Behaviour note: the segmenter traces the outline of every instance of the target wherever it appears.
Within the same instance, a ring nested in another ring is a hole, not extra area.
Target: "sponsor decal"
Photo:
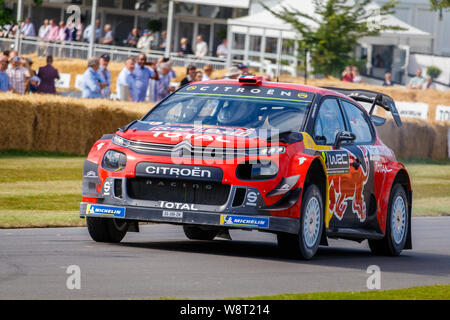
[[[193,205],[195,204],[180,203],[174,202],[160,201],[160,208],[169,209],[185,210],[194,211],[198,211],[198,209]]]
[[[174,218],[181,219],[183,218],[183,212],[179,211],[170,211],[164,210],[162,213],[162,217],[170,218]]]
[[[339,174],[344,174],[349,173],[350,167],[349,155],[347,151],[339,150],[333,151],[322,151],[321,155],[325,162],[328,174],[332,175]]]
[[[85,176],[86,177],[98,178],[97,177],[97,176],[96,172],[92,171],[88,171]]]
[[[436,108],[436,113],[435,111],[437,121],[450,121],[450,106],[448,106],[438,105]]]
[[[216,141],[226,143],[231,143],[230,138],[237,137],[254,137],[258,136],[258,130],[253,128],[233,128],[216,126],[206,125],[185,125],[165,124],[148,127],[146,122],[139,122],[136,127],[139,130],[146,130],[151,132],[155,138],[162,137],[173,139],[183,138],[183,140],[204,141]]]
[[[259,87],[235,85],[216,85],[207,84],[203,85],[189,85],[177,91],[175,94],[180,95],[190,95],[223,96],[225,97],[236,96],[247,98],[267,99],[272,100],[284,100],[306,102],[311,102],[314,96],[314,93],[296,90],[270,87]]]
[[[307,159],[304,157],[300,157],[299,159],[298,157],[299,165],[302,165]]]
[[[222,179],[223,173],[221,169],[216,167],[194,166],[170,164],[156,163],[140,162],[136,167],[136,176],[148,177],[169,178],[182,179],[187,180],[210,181],[221,181]]]
[[[110,181],[106,181],[104,184],[103,189],[103,194],[106,195],[110,195],[111,186],[111,182]]]
[[[151,175],[164,175],[175,176],[194,177],[211,178],[212,174],[210,170],[196,168],[192,169],[188,168],[181,168],[171,167],[173,168],[166,167],[154,166],[150,165],[145,168],[145,172]]]
[[[392,171],[392,169],[389,169],[386,164],[378,163],[376,163],[375,171],[378,173],[388,173]]]
[[[247,199],[246,205],[251,206],[256,206],[256,202],[258,198],[256,192],[250,191],[252,192],[248,192],[247,195],[246,199]]]
[[[112,216],[116,218],[124,218],[125,214],[126,208],[107,206],[100,205],[88,204],[86,210],[86,214],[89,215],[95,215]]]
[[[239,226],[254,227],[265,228],[269,228],[269,218],[267,217],[255,217],[247,216],[227,215],[221,215],[220,218],[220,225]]]
[[[370,168],[369,157],[367,149],[363,147],[356,146],[355,153],[361,153],[364,162],[352,173],[351,177],[341,176],[333,177],[329,183],[329,195],[330,211],[338,220],[342,220],[348,205],[348,201],[352,201],[352,211],[358,218],[360,222],[364,222],[366,219],[366,203],[364,199],[364,190],[369,178]],[[349,188],[341,188],[342,183],[350,183],[353,185]],[[356,158],[358,158],[356,154],[350,153]]]
[[[426,120],[428,119],[428,108],[429,108],[428,104],[417,102],[408,102],[401,101],[397,102],[397,108],[399,113],[401,117],[418,118],[420,118]],[[394,114],[394,112],[391,113]]]
[[[106,143],[101,143],[97,145],[97,150],[99,151],[105,144]]]

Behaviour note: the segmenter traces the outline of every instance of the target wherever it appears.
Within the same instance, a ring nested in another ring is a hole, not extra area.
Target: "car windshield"
[[[247,87],[236,85],[190,85],[180,90],[163,102],[142,120],[154,123],[154,121],[175,124],[188,124],[246,128],[276,129],[281,132],[290,131],[300,131],[304,118],[314,95],[308,92],[265,87]]]

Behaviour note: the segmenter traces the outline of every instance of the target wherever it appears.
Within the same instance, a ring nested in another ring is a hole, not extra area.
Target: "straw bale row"
[[[145,103],[135,104],[97,99],[89,100],[66,98],[50,95],[35,95],[21,96],[8,93],[0,95],[0,150],[11,149],[59,152],[75,154],[87,154],[94,142],[104,134],[113,132],[135,119],[139,118],[153,106]],[[447,142],[447,133],[450,127],[449,123],[444,124],[429,121],[404,119],[402,127],[398,128],[390,118],[386,124],[376,129],[385,144],[392,148],[400,159],[418,158],[423,159],[444,159],[448,157]]]

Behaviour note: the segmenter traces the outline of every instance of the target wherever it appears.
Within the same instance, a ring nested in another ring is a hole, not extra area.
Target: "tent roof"
[[[281,31],[284,38],[292,39],[297,38],[297,32],[293,29],[291,25],[276,17],[269,10],[263,10],[252,15],[234,19],[228,19],[228,25],[232,27],[232,32],[239,33],[248,33],[252,35],[262,35],[265,28],[265,35],[271,37],[278,37]],[[406,30],[386,30],[381,32],[381,36],[386,35],[404,37],[427,38],[431,38],[430,34],[414,27],[400,20],[392,15],[388,15],[374,20],[374,22],[379,22],[381,18],[384,25],[399,26]],[[285,0],[272,8],[274,12],[281,12],[283,7],[300,10],[305,13],[318,18],[318,16],[314,11],[314,4],[310,1]],[[379,8],[379,4],[371,3],[369,8],[374,9]],[[302,21],[307,22],[314,27],[314,22],[302,18],[298,18]]]

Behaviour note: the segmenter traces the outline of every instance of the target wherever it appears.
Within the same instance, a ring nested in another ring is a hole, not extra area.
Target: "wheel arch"
[[[322,158],[317,156],[312,160],[305,177],[302,194],[302,200],[306,190],[309,185],[314,184],[318,187],[323,199],[324,221],[324,231],[322,234],[321,245],[328,245],[326,235],[325,228],[328,228],[329,222],[331,218],[329,210],[328,178],[325,164]]]
[[[398,170],[392,183],[390,192],[392,192],[394,186],[398,183],[403,187],[407,197],[408,207],[408,231],[404,249],[412,249],[412,234],[411,230],[412,210],[412,188],[410,178],[405,168],[400,168],[402,169]]]

